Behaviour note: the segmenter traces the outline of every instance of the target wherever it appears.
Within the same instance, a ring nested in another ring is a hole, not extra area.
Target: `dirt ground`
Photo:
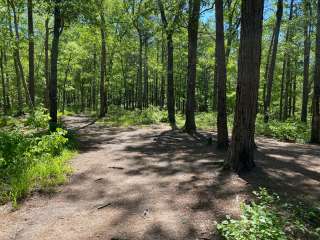
[[[160,125],[147,127],[117,128],[93,124],[79,130],[80,154],[71,161],[74,171],[69,183],[57,188],[57,193],[50,195],[36,193],[26,199],[16,211],[10,211],[10,205],[0,206],[0,240],[14,239],[35,240],[82,240],[93,239],[120,240],[170,240],[219,239],[215,233],[215,224],[227,215],[237,216],[239,212],[239,204],[249,198],[252,190],[264,185],[285,198],[291,199],[297,197],[308,201],[320,200],[320,146],[284,143],[264,138],[257,138],[258,150],[256,154],[257,166],[250,174],[239,176],[221,171],[221,165],[226,153],[216,151],[213,145],[208,145],[204,137],[210,133],[205,133],[193,137],[178,131],[172,132],[168,127]],[[91,121],[84,117],[67,117],[66,122],[69,127],[79,127],[87,124]]]

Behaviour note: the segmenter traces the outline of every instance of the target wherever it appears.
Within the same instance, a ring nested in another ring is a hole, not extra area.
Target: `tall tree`
[[[106,37],[105,22],[105,18],[103,8],[103,4],[104,3],[100,2],[100,25],[101,41],[101,45],[100,74],[100,117],[105,117],[105,116],[107,109],[107,102],[105,88],[106,67],[106,61],[107,63],[106,56]]]
[[[53,35],[51,51],[51,65],[49,89],[50,112],[50,116],[51,118],[49,123],[50,125],[50,129],[51,131],[55,131],[57,126],[57,78],[59,47],[59,41],[61,32],[63,27],[62,25],[61,4],[61,0],[55,0],[54,3],[54,22]]]
[[[224,35],[224,31],[223,8],[223,0],[215,0],[216,26],[216,51],[215,49],[216,57],[216,66],[218,89],[218,108],[217,127],[218,133],[217,140],[217,144],[218,148],[225,149],[228,147],[228,143],[229,141],[228,137],[227,118],[226,93],[226,63],[225,54]]]
[[[184,2],[183,0],[179,0],[177,3],[176,11],[173,15],[172,19],[168,19],[167,15],[166,15],[164,6],[162,0],[157,0],[157,3],[161,17],[162,25],[166,34],[167,52],[167,101],[168,119],[170,124],[173,129],[176,128],[175,111],[175,105],[174,82],[174,68],[173,55],[174,51],[173,44],[173,34],[179,19]]]
[[[44,104],[46,108],[49,108],[49,89],[50,79],[49,60],[49,34],[50,36],[49,27],[49,17],[46,17],[45,22],[45,37],[44,41],[45,59],[44,68],[45,80],[46,86],[44,92]]]
[[[304,23],[304,60],[303,81],[303,91],[302,100],[301,117],[301,121],[303,122],[307,122],[309,93],[309,73],[310,61],[311,39],[311,30],[312,26],[311,15],[311,5],[310,0],[305,0],[303,1]]]
[[[314,143],[320,143],[320,0],[318,0],[317,3],[317,15],[316,36],[316,41],[315,60],[314,81],[314,87],[312,113],[312,121],[311,138],[311,142]]]
[[[276,62],[277,50],[278,46],[278,42],[280,31],[281,22],[283,13],[283,0],[278,0],[277,6],[276,21],[274,32],[274,36],[272,46],[272,51],[271,55],[270,64],[268,64],[268,70],[266,88],[266,97],[264,100],[264,121],[267,122],[269,121],[269,114],[271,101],[274,73]]]
[[[201,0],[189,0],[189,9],[188,32],[188,72],[187,91],[186,112],[185,131],[189,133],[194,133],[196,130],[195,115],[196,101],[195,97],[196,75],[197,54],[198,38],[198,34],[200,11],[200,6]]]
[[[34,69],[34,36],[33,17],[33,1],[31,0],[27,0],[28,18],[28,31],[29,51],[29,73],[28,90],[29,90],[31,106],[34,106],[35,102],[35,88]]]
[[[7,91],[6,80],[4,66],[4,51],[1,47],[0,49],[0,71],[1,77],[3,100],[3,111],[6,116],[7,114],[9,109],[7,99]]]
[[[254,159],[254,137],[258,92],[260,73],[261,47],[263,14],[264,0],[242,0],[241,9],[241,28],[238,67],[238,73],[236,97],[236,104],[234,120],[232,140],[227,159],[226,160],[226,167],[233,169],[235,172],[239,173],[251,170],[255,166]]]

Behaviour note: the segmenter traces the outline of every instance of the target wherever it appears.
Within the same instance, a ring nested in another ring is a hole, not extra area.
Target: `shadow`
[[[99,228],[94,231],[103,239],[215,239],[219,239],[214,221],[220,222],[227,215],[238,218],[240,203],[252,198],[252,191],[260,187],[266,187],[271,191],[277,193],[285,199],[299,199],[305,201],[318,201],[320,197],[320,146],[281,143],[271,139],[257,138],[256,162],[257,166],[252,172],[240,176],[222,170],[223,162],[226,156],[226,152],[216,150],[214,144],[209,145],[207,139],[211,138],[216,142],[216,137],[214,133],[201,132],[193,135],[189,135],[178,130],[170,130],[162,128],[115,128],[94,124],[80,130],[80,152],[94,152],[103,150],[106,158],[101,160],[98,165],[90,165],[90,169],[72,177],[70,185],[71,189],[65,191],[65,197],[68,201],[73,202],[85,200],[112,203],[108,207],[100,210]],[[72,187],[79,186],[87,186],[81,190]],[[100,181],[95,181],[98,177],[102,177]]]

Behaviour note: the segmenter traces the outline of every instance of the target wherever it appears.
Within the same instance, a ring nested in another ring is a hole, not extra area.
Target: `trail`
[[[239,204],[250,197],[250,192],[260,186],[265,186],[284,196],[300,197],[308,201],[320,200],[320,146],[284,143],[264,138],[258,138],[257,167],[253,172],[240,177],[220,170],[225,153],[215,151],[214,148],[197,137],[193,137],[177,131],[173,132],[163,125],[145,127],[119,128],[102,126],[96,123],[90,125],[91,120],[85,117],[66,117],[67,126],[79,129],[80,153],[72,161],[74,172],[69,182],[57,189],[57,193],[50,195],[36,193],[24,201],[19,209],[13,212],[8,211],[8,205],[0,206],[0,240],[14,239],[19,240],[78,240],[95,239],[118,240],[158,240],[218,239],[215,233],[215,221],[220,221],[227,214],[235,216],[239,215]]]

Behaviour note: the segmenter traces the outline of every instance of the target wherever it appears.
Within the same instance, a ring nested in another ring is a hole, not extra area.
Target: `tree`
[[[51,132],[56,130],[57,122],[57,69],[58,65],[59,45],[59,41],[62,29],[63,29],[62,23],[61,8],[61,0],[55,0],[54,3],[54,22],[53,35],[51,53],[51,65],[49,89],[50,112],[50,116],[51,118],[49,124],[50,124],[50,128]]]
[[[34,106],[35,104],[35,88],[34,69],[34,38],[33,19],[33,1],[31,0],[27,0],[28,16],[28,26],[29,54],[29,80],[28,84],[30,97],[31,106]]]
[[[107,102],[105,88],[106,67],[106,40],[105,23],[105,19],[103,7],[103,2],[100,2],[100,23],[101,43],[101,54],[100,73],[100,117],[105,117],[105,116],[107,109],[107,105],[106,107]]]
[[[173,35],[181,13],[182,8],[185,1],[179,0],[177,4],[176,11],[173,15],[172,19],[168,19],[167,15],[165,13],[165,9],[162,0],[157,0],[157,2],[161,17],[162,25],[166,34],[167,50],[167,101],[168,119],[172,128],[176,128],[175,111],[175,102],[174,85],[173,52],[174,54],[173,43]]]
[[[216,20],[216,66],[218,89],[218,107],[217,128],[218,132],[217,141],[218,148],[225,149],[228,147],[228,141],[229,143],[228,135],[227,120],[226,97],[226,63],[225,56],[224,35],[224,31],[223,8],[223,0],[216,0],[215,4]]]
[[[189,0],[189,8],[188,31],[188,72],[187,91],[186,112],[185,131],[188,133],[194,133],[196,130],[195,115],[196,101],[195,96],[196,74],[197,55],[198,33],[199,22],[200,12],[200,0]]]
[[[310,0],[305,0],[303,1],[304,21],[304,60],[303,81],[303,91],[302,100],[301,117],[301,121],[303,122],[307,122],[308,109],[309,89],[309,73],[310,61],[311,39],[311,30],[312,26],[311,17],[311,5]]]
[[[317,15],[316,36],[316,41],[315,60],[314,81],[314,87],[312,113],[312,121],[311,138],[311,142],[314,143],[320,143],[320,0],[318,0],[317,3]]]
[[[240,43],[238,63],[238,73],[236,99],[236,104],[233,129],[232,140],[226,161],[226,167],[232,169],[236,172],[239,173],[251,170],[255,166],[254,159],[254,138],[256,114],[258,95],[260,71],[262,28],[263,12],[264,0],[242,0],[241,9],[241,24]]]
[[[283,13],[283,0],[278,0],[277,6],[276,21],[274,32],[274,35],[272,43],[272,51],[271,55],[270,64],[268,64],[267,75],[266,93],[266,97],[264,100],[264,121],[267,122],[269,121],[269,110],[271,101],[274,73],[276,63],[276,59],[278,46],[278,42],[280,31],[281,21]]]

